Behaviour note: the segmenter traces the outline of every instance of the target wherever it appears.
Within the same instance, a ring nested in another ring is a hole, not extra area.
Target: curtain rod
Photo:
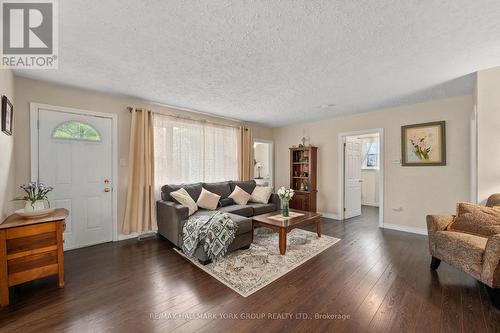
[[[228,127],[237,128],[239,129],[241,127],[245,128],[245,130],[248,130],[247,126],[243,125],[242,126],[232,125],[220,123],[209,121],[205,119],[194,119],[188,116],[184,116],[168,114],[163,113],[159,112],[152,111],[150,112],[155,113],[160,115],[179,119],[192,121],[211,124],[215,125]],[[129,112],[133,112],[134,108],[130,106],[127,106],[126,108]]]

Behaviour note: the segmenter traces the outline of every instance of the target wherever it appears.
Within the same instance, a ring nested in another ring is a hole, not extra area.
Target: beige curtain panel
[[[157,230],[155,211],[154,180],[153,129],[153,115],[150,110],[140,109],[133,109],[132,114],[129,153],[129,162],[128,185],[125,215],[122,228],[122,233],[127,234],[134,232],[140,233]]]
[[[252,149],[253,151],[252,142],[252,133],[251,128],[245,127],[240,127],[239,146],[238,153],[239,151],[239,180],[252,180],[253,164]]]

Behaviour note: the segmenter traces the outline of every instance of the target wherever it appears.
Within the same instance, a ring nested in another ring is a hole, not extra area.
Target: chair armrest
[[[483,261],[483,266],[481,275],[481,279],[484,283],[493,288],[500,288],[500,233],[489,237],[486,246]]]
[[[269,203],[272,203],[276,205],[276,209],[279,210],[281,209],[281,204],[279,196],[275,193],[272,193],[270,198]]]
[[[162,201],[158,200],[157,203],[157,217],[158,231],[160,234],[179,247],[182,245],[182,231],[184,224],[189,218],[188,207],[186,207],[171,201]]]
[[[455,215],[427,215],[426,218],[428,234],[429,242],[429,247],[431,255],[435,255],[435,240],[434,236],[437,231],[444,231],[453,221]]]

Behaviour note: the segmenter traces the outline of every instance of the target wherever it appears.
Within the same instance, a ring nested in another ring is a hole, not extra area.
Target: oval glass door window
[[[89,124],[76,121],[69,121],[61,124],[57,126],[53,132],[52,137],[56,139],[70,139],[74,140],[97,141],[102,141],[98,131],[93,127]]]

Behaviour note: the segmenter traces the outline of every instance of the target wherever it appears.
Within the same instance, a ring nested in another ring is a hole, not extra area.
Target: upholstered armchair
[[[454,215],[427,215],[427,224],[430,253],[432,257],[430,269],[436,270],[439,266],[441,260],[469,274],[486,285],[486,288],[494,305],[500,309],[500,234],[496,234],[485,237],[469,233],[451,230],[448,228],[454,219]],[[486,205],[488,207],[500,206],[500,194],[494,194],[488,198]]]

